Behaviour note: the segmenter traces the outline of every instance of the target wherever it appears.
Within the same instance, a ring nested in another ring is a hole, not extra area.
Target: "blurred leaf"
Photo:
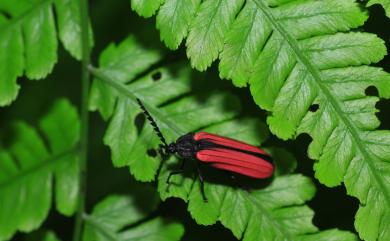
[[[47,216],[51,206],[53,178],[55,178],[56,207],[59,212],[68,216],[72,215],[75,211],[78,200],[79,174],[78,158],[76,149],[79,138],[79,119],[77,111],[65,98],[54,103],[53,108],[40,120],[40,125],[44,138],[40,136],[38,131],[26,123],[19,121],[13,125],[12,142],[8,149],[0,149],[0,240],[9,239],[16,230],[27,232],[38,228]],[[44,145],[47,139],[49,146]]]
[[[267,122],[272,132],[283,140],[294,138],[303,132],[309,134],[313,140],[309,147],[309,157],[318,161],[314,167],[316,176],[320,182],[330,187],[345,184],[348,194],[358,198],[360,202],[360,207],[356,215],[355,226],[361,238],[368,240],[384,240],[390,237],[390,142],[390,131],[376,131],[380,124],[375,114],[378,110],[374,107],[379,98],[375,96],[367,96],[364,91],[370,86],[375,86],[381,98],[390,98],[390,75],[382,70],[368,65],[379,62],[387,54],[384,42],[374,34],[349,31],[363,25],[367,18],[367,13],[354,0],[326,0],[322,1],[306,0],[249,0],[241,7],[243,1],[203,1],[193,16],[186,43],[188,56],[193,67],[199,70],[204,70],[219,57],[220,61],[219,68],[221,77],[233,80],[234,85],[241,87],[250,84],[251,93],[255,101],[260,107],[269,111]],[[164,19],[165,26],[159,23],[162,39],[167,28],[178,26],[174,6],[170,4],[170,20]],[[372,0],[368,4],[381,3],[387,11],[388,1]],[[161,6],[157,16],[167,7],[169,2]],[[311,110],[312,106],[317,106],[317,110]]]
[[[86,226],[84,232],[84,241],[94,241],[119,240],[123,241],[128,240],[140,240],[141,236],[143,240],[148,240],[152,241],[163,240],[179,240],[185,231],[181,224],[167,221],[161,218],[155,218],[149,221],[142,221],[156,206],[158,199],[156,198],[143,200],[143,199],[136,200],[139,194],[143,197],[145,193],[136,193],[138,194],[133,196],[115,195],[109,196],[95,206],[91,215],[86,216]],[[144,190],[142,191],[150,194],[154,193],[152,189],[148,190]],[[140,204],[144,205],[144,209],[140,210]],[[125,227],[136,224],[135,226],[128,228]],[[136,223],[141,221],[141,223]]]
[[[79,1],[75,0],[54,0],[54,7],[55,7],[58,24],[59,37],[63,44],[65,49],[76,59],[81,60],[82,56],[81,31],[80,6]],[[94,45],[93,34],[91,23],[89,23],[89,43],[91,47]]]
[[[291,240],[316,234],[320,237],[326,237],[311,222],[313,211],[303,204],[314,196],[315,188],[308,178],[298,175],[277,176],[268,187],[264,182],[256,181],[266,187],[249,192],[234,185],[230,185],[213,178],[218,176],[218,169],[214,174],[206,176],[205,189],[209,202],[205,204],[200,193],[198,179],[192,177],[192,172],[174,176],[171,180],[171,185],[166,184],[168,174],[178,167],[178,159],[173,157],[165,161],[158,173],[161,162],[160,156],[150,154],[152,150],[156,150],[160,142],[149,123],[137,123],[140,109],[136,101],[136,96],[142,100],[169,142],[190,131],[205,130],[224,135],[259,146],[268,137],[268,131],[264,123],[252,118],[237,118],[242,106],[236,97],[226,92],[217,92],[210,95],[207,89],[202,89],[204,96],[195,95],[191,91],[191,72],[186,66],[176,65],[171,68],[164,67],[151,71],[134,81],[119,80],[114,78],[123,75],[126,71],[90,68],[97,78],[95,82],[106,83],[107,93],[114,93],[117,103],[104,139],[105,143],[110,146],[113,160],[115,166],[129,166],[131,172],[137,180],[146,181],[158,180],[158,188],[161,198],[178,197],[189,203],[189,210],[193,218],[200,224],[209,225],[219,221],[226,227],[230,229],[237,238],[247,240]],[[281,161],[276,158],[277,168],[281,169],[278,174],[286,174],[294,169],[297,163],[288,155],[282,153],[274,157],[291,159]],[[107,47],[113,57],[103,59],[114,64],[118,59],[134,59],[132,55],[121,54],[127,51]],[[352,233],[335,230],[330,232],[335,240],[342,240],[346,237],[354,237]],[[102,54],[101,60],[108,55]],[[154,78],[158,72],[160,78]],[[189,167],[196,163],[187,163]],[[101,92],[106,91],[102,87]]]
[[[81,55],[80,23],[79,2],[76,0],[55,0],[51,1],[47,0],[20,0],[16,1],[12,0],[2,0],[0,3],[0,50],[0,87],[0,106],[8,105],[15,99],[18,93],[19,87],[16,81],[24,72],[29,79],[41,79],[47,76],[52,70],[57,60],[57,33],[53,6],[55,9],[58,22],[59,37],[65,47],[75,58],[80,59]],[[90,37],[90,42],[93,46],[92,31],[90,27],[91,32]],[[3,15],[5,12],[10,18]]]

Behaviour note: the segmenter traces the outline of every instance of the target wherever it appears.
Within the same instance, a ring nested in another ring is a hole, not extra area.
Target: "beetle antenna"
[[[137,101],[140,107],[144,113],[147,118],[154,129],[155,133],[157,134],[161,141],[167,149],[168,145],[164,137],[157,124],[150,114],[146,109],[144,105],[138,97],[137,100]]]

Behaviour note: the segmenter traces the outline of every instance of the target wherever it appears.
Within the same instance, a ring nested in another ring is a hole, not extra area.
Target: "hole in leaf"
[[[312,112],[316,112],[319,108],[319,104],[313,104],[309,107],[309,111]]]
[[[155,149],[149,149],[148,148],[147,153],[150,157],[156,157],[157,155],[157,153]]]
[[[162,75],[163,74],[159,71],[153,74],[152,75],[152,79],[155,81],[157,81],[161,79]]]
[[[376,87],[374,86],[370,86],[365,89],[365,94],[368,96],[378,96],[378,91]]]
[[[388,99],[381,99],[376,103],[375,107],[380,111],[376,113],[376,115],[381,121],[381,123],[379,129],[390,129],[390,115],[389,115],[387,110],[390,105],[390,100]]]
[[[143,113],[138,114],[135,118],[134,121],[134,123],[135,125],[137,130],[137,134],[140,134],[145,122],[145,117]]]

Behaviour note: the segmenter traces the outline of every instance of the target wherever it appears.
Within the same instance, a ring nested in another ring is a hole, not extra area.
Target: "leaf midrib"
[[[76,153],[79,147],[78,145],[74,146],[74,147],[57,154],[51,156],[42,162],[40,162],[33,166],[27,169],[23,170],[12,176],[8,178],[4,181],[0,183],[0,190],[8,186],[29,175],[34,173],[39,172],[44,169],[50,168],[54,165],[58,163],[58,162],[66,159],[63,157]]]
[[[369,154],[363,145],[363,142],[360,137],[357,129],[351,122],[343,113],[340,102],[335,98],[333,96],[330,91],[321,81],[320,74],[316,67],[312,65],[308,58],[304,55],[299,46],[297,42],[276,20],[272,14],[269,9],[265,4],[258,0],[253,0],[257,6],[264,14],[275,30],[277,30],[286,40],[295,54],[297,58],[313,77],[314,81],[313,81],[319,88],[322,93],[327,99],[330,103],[338,116],[349,131],[352,137],[353,142],[355,143],[370,169],[370,171],[376,183],[380,186],[381,192],[387,201],[387,205],[390,206],[390,194],[384,192],[385,188],[385,185],[375,171],[375,167],[372,159],[371,159]],[[362,199],[364,197],[359,197]]]
[[[288,239],[286,240],[295,240],[291,235],[291,234],[286,232],[285,230],[287,230],[268,212],[270,211],[258,203],[258,201],[250,194],[246,192],[241,192],[243,196],[247,198],[253,206],[257,207],[261,212],[261,214],[265,216],[273,225],[275,227]]]
[[[344,16],[345,12],[337,11],[329,11],[327,12],[318,12],[314,14],[309,14],[301,16],[285,16],[278,18],[275,19],[283,21],[288,20],[304,19],[306,18],[317,17],[319,15],[340,15]]]

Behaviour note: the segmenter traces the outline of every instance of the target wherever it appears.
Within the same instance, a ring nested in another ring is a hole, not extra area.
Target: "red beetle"
[[[233,139],[205,132],[189,133],[178,138],[177,141],[168,145],[165,139],[151,115],[146,109],[140,99],[137,100],[145,115],[150,122],[162,143],[160,147],[164,155],[177,154],[182,158],[182,163],[179,171],[171,172],[166,180],[168,184],[171,176],[183,172],[184,164],[186,160],[197,160],[198,164],[197,168],[201,185],[201,193],[204,201],[207,201],[204,191],[204,184],[202,175],[199,166],[200,162],[215,168],[225,170],[237,174],[253,178],[260,179],[268,178],[272,176],[274,168],[271,156],[263,150],[255,146]]]

